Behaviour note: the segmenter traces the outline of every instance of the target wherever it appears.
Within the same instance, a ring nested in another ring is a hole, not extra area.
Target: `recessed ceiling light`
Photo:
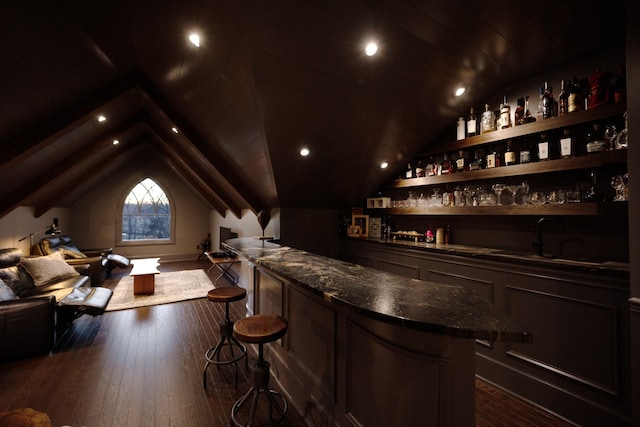
[[[378,50],[378,45],[374,42],[370,42],[366,45],[365,50],[365,54],[368,56],[372,56],[376,54]]]
[[[196,33],[191,33],[189,36],[189,40],[194,46],[199,47],[200,47],[200,36]]]
[[[382,169],[386,169],[389,165],[388,162],[384,161],[386,162],[382,162],[380,165],[381,170]]]
[[[180,133],[179,132],[177,128],[176,127],[172,127],[171,129],[173,133],[174,132],[176,134]]]
[[[98,122],[104,122],[108,119],[103,115],[99,115],[97,119]]]
[[[466,86],[462,85],[455,90],[454,95],[455,97],[459,97],[463,95],[466,91],[467,90]]]
[[[305,157],[309,155],[310,154],[310,150],[307,148],[302,148],[299,153],[301,156]]]
[[[119,144],[119,140],[115,139],[114,139],[112,143],[113,145],[117,145]]]

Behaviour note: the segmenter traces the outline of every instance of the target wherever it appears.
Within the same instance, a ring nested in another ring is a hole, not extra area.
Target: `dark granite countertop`
[[[429,252],[477,258],[499,261],[517,262],[524,265],[569,269],[576,271],[586,271],[608,273],[629,274],[629,263],[601,260],[585,260],[556,257],[539,256],[532,253],[527,254],[519,252],[500,249],[448,244],[440,244],[391,239],[372,239],[352,239],[359,241],[367,241],[375,244],[386,245],[419,250]]]
[[[488,301],[469,289],[461,286],[448,285],[411,279],[368,268],[265,241],[252,238],[241,238],[225,241],[225,246],[243,258],[265,269],[269,270],[314,293],[326,301],[342,305],[359,313],[381,321],[413,329],[457,337],[498,341],[531,342],[532,336],[492,306]]]

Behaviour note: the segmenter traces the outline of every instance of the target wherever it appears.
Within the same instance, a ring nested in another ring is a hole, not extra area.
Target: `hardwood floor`
[[[23,407],[31,407],[48,414],[55,426],[229,426],[231,406],[250,386],[244,364],[239,370],[239,386],[235,387],[233,369],[228,366],[220,368],[209,367],[206,391],[201,384],[205,351],[219,339],[218,321],[224,316],[224,305],[211,303],[204,298],[185,302],[112,312],[96,317],[82,316],[59,340],[56,350],[50,355],[0,363],[0,411]],[[477,384],[476,425],[483,426],[565,426],[569,424],[478,379]],[[159,270],[166,271],[184,269],[209,268],[208,260],[160,264]],[[303,418],[290,406],[287,419],[291,427],[306,426]],[[245,301],[231,303],[231,317],[237,319],[245,315]],[[103,286],[114,286],[127,271],[117,270]],[[260,417],[266,416],[266,408],[261,408]],[[213,280],[218,274],[213,270],[209,275]],[[279,388],[273,380],[273,388]]]

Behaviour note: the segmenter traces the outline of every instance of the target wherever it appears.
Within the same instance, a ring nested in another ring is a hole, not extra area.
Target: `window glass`
[[[171,239],[171,205],[167,196],[161,187],[152,178],[145,178],[134,187],[125,199],[122,210],[122,241],[154,240]]]

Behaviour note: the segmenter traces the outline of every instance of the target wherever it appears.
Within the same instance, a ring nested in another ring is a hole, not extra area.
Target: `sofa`
[[[67,263],[73,266],[84,266],[88,265],[88,274],[91,279],[92,286],[96,286],[102,284],[105,279],[111,275],[111,271],[116,267],[127,267],[129,264],[129,260],[121,255],[113,254],[112,248],[86,249],[79,249],[72,241],[71,237],[67,236],[54,236],[44,238],[38,243],[31,248],[31,254],[37,256],[50,255],[56,252],[61,252]]]
[[[16,248],[0,249],[0,360],[4,360],[49,353],[55,345],[56,333],[69,326],[75,318],[85,314],[96,316],[103,314],[112,296],[112,291],[106,288],[90,286],[91,282],[89,277],[80,273],[66,262],[61,252],[56,252],[50,255],[35,257],[24,257],[22,251]],[[86,265],[77,265],[79,270],[87,272]]]

